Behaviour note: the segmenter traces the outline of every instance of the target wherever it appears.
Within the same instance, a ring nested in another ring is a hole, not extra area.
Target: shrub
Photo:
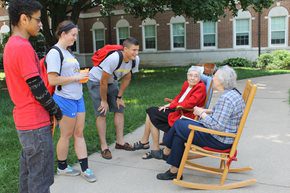
[[[252,67],[252,62],[249,60],[245,58],[242,58],[238,57],[236,58],[229,58],[223,61],[223,64],[226,64],[233,67]]]
[[[270,64],[272,63],[274,58],[273,58],[272,54],[268,53],[264,53],[266,54],[261,54],[257,61],[257,67],[260,68],[264,68]]]
[[[290,67],[290,52],[286,50],[277,50],[270,53],[262,54],[258,59],[257,66],[261,68],[272,69],[286,69],[289,65]]]

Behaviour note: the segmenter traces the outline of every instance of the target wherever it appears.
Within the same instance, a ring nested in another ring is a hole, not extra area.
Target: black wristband
[[[122,99],[122,96],[117,96],[117,99]]]

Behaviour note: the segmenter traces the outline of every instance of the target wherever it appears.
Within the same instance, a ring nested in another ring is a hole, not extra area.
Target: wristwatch
[[[117,96],[117,99],[122,99],[122,96]]]

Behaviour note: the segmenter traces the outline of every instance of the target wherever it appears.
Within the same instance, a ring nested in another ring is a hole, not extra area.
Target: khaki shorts
[[[102,115],[99,110],[98,112],[98,108],[99,108],[101,103],[100,88],[100,82],[96,82],[89,80],[87,84],[88,90],[93,102],[94,111],[96,116],[105,116],[102,112]],[[109,106],[109,110],[110,112],[114,112],[123,113],[124,111],[124,107],[122,106],[118,109],[116,101],[117,99],[117,97],[119,90],[117,81],[116,83],[108,84],[108,88],[107,101]]]

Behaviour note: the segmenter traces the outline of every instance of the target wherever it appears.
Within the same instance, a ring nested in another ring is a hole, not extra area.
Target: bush
[[[264,68],[270,64],[273,63],[274,58],[273,58],[272,54],[268,53],[264,53],[266,54],[261,54],[257,61],[257,67],[260,68]]]
[[[290,66],[290,52],[286,50],[277,50],[270,53],[262,54],[258,59],[257,66],[261,68],[272,69],[288,69],[286,68]]]
[[[223,64],[226,64],[233,67],[251,67],[253,66],[251,61],[245,58],[242,58],[238,57],[236,58],[229,58],[223,61]]]

